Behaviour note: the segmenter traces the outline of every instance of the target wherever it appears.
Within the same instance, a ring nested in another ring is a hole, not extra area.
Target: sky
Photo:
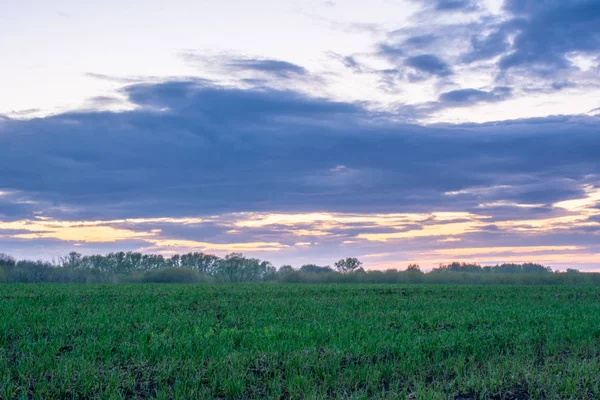
[[[364,1],[274,0],[76,1],[0,0],[0,243],[0,251],[19,258],[51,259],[73,251],[90,254],[124,250],[166,254],[200,251],[220,255],[235,252],[297,267],[309,263],[329,265],[341,257],[359,257],[367,269],[405,268],[411,262],[427,269],[455,260],[482,264],[538,262],[556,269],[577,268],[583,271],[600,271],[600,1],[591,0],[371,0],[367,8]]]

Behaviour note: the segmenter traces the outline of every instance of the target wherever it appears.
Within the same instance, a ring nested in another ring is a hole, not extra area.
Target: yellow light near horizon
[[[555,251],[567,251],[584,250],[586,247],[578,246],[526,246],[510,247],[490,247],[468,248],[439,249],[430,251],[430,253],[435,254],[453,256],[459,256],[482,255],[502,253],[531,253]]]
[[[489,216],[485,216],[477,215],[467,212],[434,212],[430,214],[435,217],[435,220],[440,221],[444,221],[460,219],[469,218],[476,218],[481,219],[490,218]]]
[[[293,244],[295,245],[293,246],[298,247],[308,247],[312,245],[312,242],[298,242]]]
[[[505,207],[526,208],[535,208],[542,207],[546,204],[523,204],[511,202],[502,201],[499,201],[495,202],[483,203],[479,204],[480,209],[481,208],[486,208]]]
[[[553,205],[556,208],[560,208],[565,209],[571,211],[590,211],[596,214],[600,214],[600,210],[589,210],[589,208],[594,206],[600,202],[600,188],[595,188],[590,185],[583,188],[587,196],[579,199],[575,199],[558,202]]]
[[[545,265],[561,265],[570,268],[576,268],[582,264],[595,264],[599,266],[594,269],[587,269],[587,271],[600,271],[600,253],[553,253],[549,254],[521,255],[504,255],[500,254],[488,257],[474,257],[466,256],[462,257],[458,260],[451,260],[442,257],[434,258],[427,255],[418,256],[418,255],[407,257],[403,259],[391,261],[369,262],[369,270],[404,269],[410,263],[418,264],[423,270],[429,270],[452,261],[458,261],[483,265],[494,265],[497,263],[523,263],[530,262]]]
[[[318,230],[297,229],[296,229],[291,232],[291,233],[296,236],[329,236],[330,234],[329,232]]]
[[[264,251],[268,252],[273,251],[279,251],[290,246],[275,242],[257,242],[235,243],[218,244],[214,243],[202,242],[190,240],[174,239],[147,239],[146,241],[153,244],[157,248],[173,248],[184,249],[192,251],[196,250],[209,251],[244,252],[242,251]]]
[[[357,239],[365,239],[369,241],[384,242],[396,239],[408,239],[421,237],[444,236],[455,236],[479,231],[483,224],[477,221],[468,221],[468,222],[428,225],[422,226],[422,229],[418,229],[400,232],[382,233],[370,233],[357,235]]]
[[[89,227],[86,226],[82,227],[69,227],[52,229],[48,229],[44,231],[12,235],[12,237],[22,239],[56,239],[65,241],[102,243],[113,242],[130,239],[141,239],[154,236],[157,233],[151,232],[139,232],[105,226]]]
[[[272,225],[279,225],[290,226],[301,224],[307,224],[322,221],[329,221],[333,219],[333,215],[326,213],[307,213],[305,214],[261,214],[248,216],[248,219],[241,220],[234,223],[235,226],[242,227],[257,228]],[[246,215],[244,212],[242,215]]]
[[[585,227],[600,228],[600,221],[594,221],[591,216],[600,215],[600,210],[593,207],[600,203],[600,189],[586,185],[584,198],[553,203],[552,217],[536,218],[525,220],[503,220],[488,222],[492,217],[484,214],[486,207],[480,208],[481,214],[462,211],[445,211],[425,213],[390,213],[386,214],[313,212],[305,213],[257,213],[249,212],[233,213],[203,217],[187,217],[131,218],[107,220],[86,220],[82,221],[58,220],[42,216],[31,219],[7,222],[0,221],[0,233],[7,233],[6,237],[21,239],[53,239],[71,242],[102,243],[136,240],[145,242],[150,250],[161,252],[179,249],[223,252],[242,251],[299,251],[315,244],[325,243],[329,246],[337,245],[341,249],[347,249],[351,246],[376,251],[390,250],[383,243],[399,240],[407,240],[432,237],[427,258],[434,256],[463,257],[491,254],[532,254],[536,253],[579,251],[582,247],[566,246],[496,247],[440,249],[445,243],[462,241],[464,235],[483,231],[491,223],[504,234],[513,235],[517,238],[546,232],[571,230]],[[206,223],[220,227],[227,235],[223,241],[233,243],[218,243],[181,239],[164,235],[159,227],[169,225],[200,225]],[[487,204],[491,207],[507,205],[523,208],[538,206],[500,202]]]
[[[589,217],[588,215],[576,214],[578,215],[571,215],[531,220],[517,220],[496,222],[496,225],[501,228],[510,229],[517,231],[549,231],[565,229],[569,229],[575,226],[583,227],[588,226],[600,226],[600,223],[592,221],[588,221]]]

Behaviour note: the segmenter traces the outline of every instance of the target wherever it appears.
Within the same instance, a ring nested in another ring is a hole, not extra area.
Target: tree
[[[455,261],[446,265],[441,263],[438,268],[434,268],[431,272],[463,272],[476,273],[483,272],[483,268],[477,264],[470,264],[463,262],[457,262]]]
[[[65,267],[73,269],[78,269],[82,267],[82,254],[73,251],[68,254],[69,255],[61,259],[61,263],[63,267]]]
[[[174,254],[167,262],[167,264],[171,267],[177,268],[182,266],[180,254]]]
[[[22,260],[17,262],[15,268],[18,272],[19,276],[17,281],[20,282],[35,283],[46,282],[54,268],[51,263],[40,261],[34,261]]]
[[[166,262],[165,258],[161,255],[151,254],[144,254],[141,261],[143,270],[154,270],[164,268],[166,267]]]
[[[211,275],[215,275],[220,259],[220,258],[216,256],[211,254],[207,254],[199,252],[185,254],[181,256],[181,266],[185,268],[190,268],[195,270],[203,274]]]
[[[311,273],[318,274],[322,273],[333,272],[333,270],[328,266],[322,267],[317,265],[311,264],[305,264],[307,265],[303,265],[300,269],[300,272],[307,273]]]
[[[283,265],[279,268],[278,272],[281,273],[289,273],[294,271],[294,268],[290,265]]]
[[[263,280],[267,275],[272,274],[276,271],[270,262],[260,260],[253,258],[245,258],[242,253],[232,253],[229,254],[219,261],[214,276],[221,281],[230,282],[249,282]]]
[[[348,258],[342,259],[338,261],[334,264],[335,268],[341,273],[346,273],[353,272],[353,271],[362,267],[362,262],[361,262],[356,258],[352,258]]]
[[[6,254],[2,253],[0,253],[0,267],[14,267],[16,263],[15,259],[12,257]]]
[[[410,272],[421,272],[420,267],[418,264],[409,264],[407,268],[407,271]]]

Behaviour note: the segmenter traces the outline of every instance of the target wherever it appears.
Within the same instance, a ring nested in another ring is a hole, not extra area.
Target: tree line
[[[297,268],[287,265],[276,268],[272,263],[232,252],[224,257],[198,252],[173,255],[169,257],[158,254],[144,254],[137,252],[114,252],[103,255],[83,255],[77,252],[73,252],[52,262],[44,261],[18,260],[0,252],[0,283],[153,283],[202,283],[271,282],[294,283],[435,283],[560,284],[565,283],[600,284],[600,274],[581,274],[577,269],[568,269],[565,274],[536,263],[506,264],[492,266],[455,262],[443,264],[427,273],[422,272],[418,264],[411,264],[404,270],[366,271],[358,258],[345,258],[334,263],[333,267],[307,264]]]

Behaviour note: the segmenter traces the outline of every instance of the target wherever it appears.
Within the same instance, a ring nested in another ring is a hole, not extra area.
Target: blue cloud
[[[424,34],[420,35],[412,36],[403,41],[403,45],[407,47],[416,48],[421,48],[429,46],[435,42],[440,39],[436,35],[430,34]]]
[[[441,11],[469,11],[477,9],[478,5],[476,1],[472,0],[435,0],[435,9]]]
[[[552,74],[558,69],[570,68],[571,64],[565,56],[571,52],[579,52],[595,54],[600,53],[600,2],[592,0],[538,1],[534,0],[506,0],[505,9],[514,15],[511,25],[517,33],[511,51],[502,57],[499,63],[500,67],[505,70],[518,67],[536,68],[537,73],[546,74]]]
[[[305,96],[295,92],[266,89],[243,90],[215,86],[205,81],[178,81],[155,84],[135,84],[122,90],[139,108],[121,112],[73,112],[29,120],[0,120],[0,190],[19,192],[27,207],[15,206],[15,200],[0,198],[2,218],[30,216],[37,211],[66,218],[102,218],[199,215],[241,211],[307,211],[318,210],[376,212],[397,211],[466,210],[476,207],[479,200],[473,196],[450,198],[443,193],[481,186],[506,185],[514,188],[512,194],[490,193],[489,201],[506,198],[540,203],[581,196],[581,186],[600,174],[598,133],[600,122],[597,118],[556,117],[488,124],[421,126],[396,122],[395,115],[370,112],[358,105]],[[444,102],[494,101],[509,91],[500,88],[490,91],[457,91],[446,93]],[[556,191],[555,181],[568,190]],[[532,180],[540,184],[531,188]]]
[[[439,96],[439,100],[442,105],[459,106],[466,106],[482,102],[496,102],[506,100],[512,96],[512,89],[508,87],[496,87],[490,91],[486,91],[474,89],[461,89],[443,93]]]
[[[486,36],[479,34],[473,35],[471,39],[471,50],[463,56],[463,60],[467,63],[477,61],[489,59],[505,53],[509,50],[510,47],[507,34],[504,30],[500,29],[499,30],[489,34]]]
[[[282,60],[233,56],[231,55],[225,55],[213,56],[200,53],[187,52],[180,55],[186,61],[195,64],[200,64],[204,66],[217,67],[221,72],[232,73],[246,73],[264,75],[271,79],[276,78],[298,78],[308,76],[309,72],[304,67]]]
[[[451,75],[452,71],[449,65],[438,57],[432,54],[424,54],[407,58],[404,62],[406,66],[411,67],[421,72],[432,75],[443,77]]]
[[[232,59],[227,62],[227,66],[232,69],[257,71],[271,74],[283,77],[289,77],[295,75],[307,75],[308,72],[305,68],[295,64],[279,60],[265,59]]]
[[[320,114],[335,115],[341,113],[355,113],[361,111],[358,106],[348,103],[335,102],[324,99],[310,98],[296,92],[266,89],[243,90],[239,89],[227,89],[209,84],[205,81],[175,81],[158,84],[145,84],[126,87],[123,91],[137,105],[156,109],[165,108],[172,110],[172,115],[195,118],[200,120],[226,122],[250,120],[257,120],[274,116],[281,117],[285,116],[298,117],[309,116],[314,117]]]
[[[426,12],[432,10],[439,12],[469,12],[474,11],[479,9],[479,3],[475,0],[420,0],[426,8]]]
[[[578,56],[585,56],[592,64],[600,58],[600,2],[593,0],[542,1],[538,0],[508,0],[504,2],[502,15],[491,13],[478,2],[456,0],[425,2],[424,12],[416,16],[423,19],[419,24],[391,31],[386,42],[378,44],[376,55],[385,58],[399,68],[403,66],[401,80],[418,81],[433,77],[449,77],[456,73],[467,74],[474,72],[495,75],[497,85],[513,86],[522,94],[535,92],[548,93],[585,85],[588,89],[594,80],[592,72],[600,68],[596,67],[584,74],[573,60]],[[449,11],[468,11],[479,7],[476,19],[466,23],[457,23],[440,16]]]
[[[378,52],[379,55],[384,57],[391,61],[391,62],[395,62],[405,56],[404,46],[396,44],[390,44],[384,43],[379,45]]]

